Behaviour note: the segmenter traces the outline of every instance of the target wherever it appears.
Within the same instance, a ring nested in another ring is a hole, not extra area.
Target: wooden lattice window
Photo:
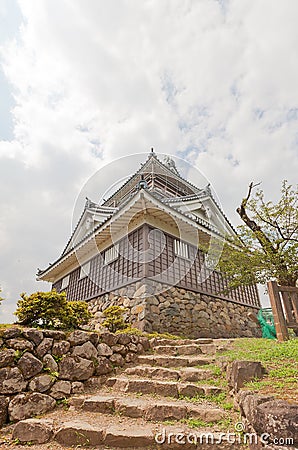
[[[119,242],[112,247],[106,250],[104,256],[104,260],[105,264],[109,264],[118,258],[119,254]]]
[[[174,249],[175,255],[186,259],[189,259],[189,247],[186,243],[176,239],[174,241]]]
[[[61,290],[66,289],[68,287],[70,278],[70,275],[68,275],[63,278],[61,286]]]
[[[80,269],[80,272],[79,279],[82,279],[88,276],[89,276],[90,272],[90,265],[91,261],[88,261],[88,262],[82,265]]]

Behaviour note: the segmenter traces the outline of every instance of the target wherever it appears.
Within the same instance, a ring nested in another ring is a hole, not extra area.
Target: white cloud
[[[2,48],[3,68],[13,88],[16,104],[13,113],[15,139],[11,142],[0,142],[0,162],[1,182],[0,201],[1,283],[13,311],[18,292],[45,288],[33,282],[36,266],[44,267],[57,256],[67,240],[74,200],[85,180],[106,161],[125,155],[149,150],[152,145],[161,152],[185,155],[194,161],[214,186],[228,215],[235,223],[237,219],[234,211],[251,180],[262,181],[268,196],[276,197],[283,177],[295,184],[297,178],[298,64],[296,19],[298,11],[296,0],[280,2],[249,0],[218,1],[214,0],[149,0],[141,2],[130,0],[99,1],[95,0],[19,0],[24,20],[18,39],[4,44]]]

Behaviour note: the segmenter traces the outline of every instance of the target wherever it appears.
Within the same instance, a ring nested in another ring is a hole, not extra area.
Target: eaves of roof
[[[204,221],[205,223],[199,218],[195,220],[186,214],[176,210],[169,205],[166,205],[152,195],[146,190],[136,191],[135,194],[126,205],[119,209],[111,216],[88,233],[85,237],[66,253],[61,255],[56,261],[47,268],[37,274],[39,280],[43,278],[47,273],[60,263],[85,245],[89,241],[101,232],[107,227],[109,222],[116,221],[119,215],[126,209],[132,206],[141,196],[145,197],[156,207],[172,215],[176,216],[182,220],[208,234],[212,234],[221,239],[225,239],[225,237],[214,227],[210,225],[208,228],[208,223]]]

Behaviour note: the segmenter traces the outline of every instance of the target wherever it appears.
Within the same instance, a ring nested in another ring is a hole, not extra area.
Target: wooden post
[[[298,324],[298,293],[294,292],[293,292],[292,296],[293,312],[296,321]]]
[[[281,301],[278,287],[277,282],[273,281],[269,281],[267,284],[269,296],[273,314],[276,331],[278,341],[284,341],[289,339],[289,337],[285,319]]]

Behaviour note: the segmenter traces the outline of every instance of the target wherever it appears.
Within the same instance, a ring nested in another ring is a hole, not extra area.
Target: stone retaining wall
[[[89,332],[78,330],[68,334],[61,331],[11,328],[0,332],[0,427],[8,420],[13,421],[20,420],[44,413],[54,408],[56,402],[65,398],[72,394],[82,393],[86,387],[100,383],[100,377],[112,372],[115,366],[121,366],[135,360],[137,356],[149,348],[148,338],[123,334],[116,335],[109,333]]]
[[[106,294],[89,302],[89,309],[95,316],[91,323],[95,330],[102,321],[102,313],[109,305],[120,305],[127,308],[126,320],[143,331],[175,334],[191,338],[207,337],[214,338],[251,337],[261,337],[261,331],[259,325],[249,318],[249,313],[257,314],[258,308],[254,308],[204,294],[190,291],[176,287],[150,285],[139,282],[135,285],[130,285],[121,289],[117,292]],[[154,292],[162,292],[157,294]]]

